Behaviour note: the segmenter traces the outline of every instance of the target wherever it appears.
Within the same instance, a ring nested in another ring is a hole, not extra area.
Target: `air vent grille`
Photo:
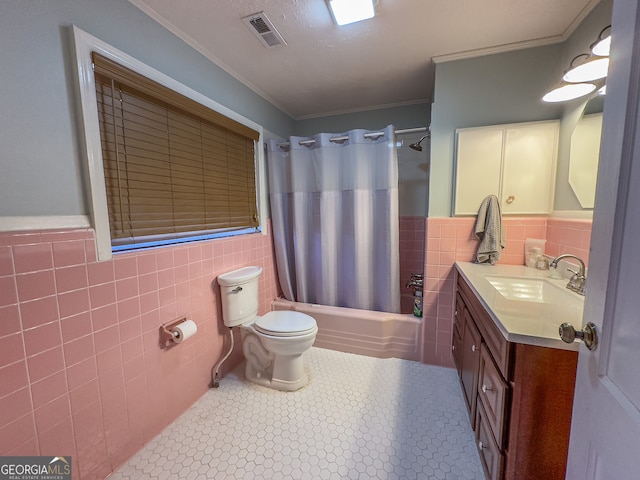
[[[250,20],[251,25],[252,25],[259,34],[269,33],[272,31],[271,30],[264,20],[263,17],[258,17]]]
[[[286,45],[286,42],[269,19],[264,12],[260,12],[241,18],[245,23],[266,48],[271,48],[282,45]]]

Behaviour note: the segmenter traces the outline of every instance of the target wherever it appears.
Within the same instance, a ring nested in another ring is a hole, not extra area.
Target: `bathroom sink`
[[[582,321],[585,297],[566,289],[567,278],[559,279],[549,278],[549,272],[529,268],[523,265],[494,265],[490,266],[468,262],[457,262],[456,266],[459,273],[482,304],[506,339],[511,342],[565,349],[577,349],[577,344],[567,344],[561,341],[558,334],[558,326],[565,322],[581,326]]]
[[[508,300],[537,303],[556,304],[565,302],[573,296],[563,288],[544,278],[531,278],[515,277],[492,275],[486,275],[485,277],[491,286],[501,295]]]

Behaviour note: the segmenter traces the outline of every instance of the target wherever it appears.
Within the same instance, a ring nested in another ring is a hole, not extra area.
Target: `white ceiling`
[[[128,0],[253,90],[294,118],[299,119],[387,106],[402,105],[432,101],[434,62],[500,52],[559,42],[566,39],[600,0],[378,0],[377,16],[373,19],[341,27],[334,23],[324,0]],[[263,10],[288,44],[267,50],[240,19]]]

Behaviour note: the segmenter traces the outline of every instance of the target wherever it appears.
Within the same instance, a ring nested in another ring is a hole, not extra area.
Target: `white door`
[[[601,340],[597,349],[591,352],[582,344],[580,348],[567,472],[567,480],[640,480],[640,107],[640,66],[638,62],[640,45],[640,24],[637,0],[615,0],[613,7],[613,48],[605,102],[602,144],[593,228],[584,322],[595,323]]]

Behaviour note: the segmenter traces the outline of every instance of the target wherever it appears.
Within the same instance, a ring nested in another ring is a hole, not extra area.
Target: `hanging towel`
[[[477,252],[477,262],[494,264],[500,259],[501,251],[505,246],[505,240],[504,231],[502,227],[502,221],[500,207],[498,199],[495,195],[488,195],[482,202],[479,209],[475,226],[475,235],[480,241]]]

